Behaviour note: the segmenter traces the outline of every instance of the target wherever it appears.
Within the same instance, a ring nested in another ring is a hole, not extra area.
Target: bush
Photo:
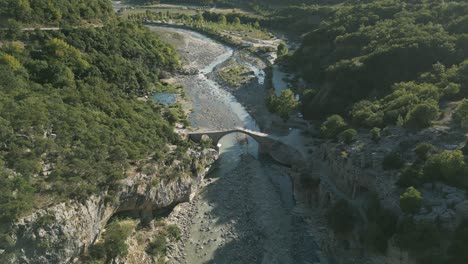
[[[401,158],[401,155],[397,152],[392,152],[386,156],[385,157],[382,163],[382,166],[384,170],[396,170],[400,169],[404,166],[404,162]]]
[[[354,227],[354,221],[355,221],[352,208],[350,206],[347,201],[343,200],[339,200],[334,206],[331,207],[327,213],[327,221],[329,226],[337,233],[345,234],[351,232]]]
[[[371,138],[374,142],[378,142],[380,140],[381,136],[381,129],[377,127],[375,127],[370,130]]]
[[[126,244],[126,240],[133,230],[133,226],[127,221],[115,221],[110,224],[106,227],[106,231],[104,234],[104,248],[108,258],[114,258],[120,256],[124,256],[128,254],[128,245]]]
[[[415,153],[420,160],[425,160],[427,159],[429,154],[436,149],[432,144],[426,143],[419,143],[414,150]]]
[[[468,99],[463,99],[457,106],[455,110],[454,117],[455,120],[459,122],[468,117]]]
[[[103,259],[105,258],[107,254],[106,249],[104,244],[100,243],[92,245],[89,249],[89,255],[94,259]]]
[[[166,227],[167,232],[171,239],[180,240],[181,236],[181,232],[178,226],[174,225],[170,225]]]
[[[455,83],[449,83],[443,90],[443,96],[448,99],[449,99],[453,98],[459,94],[460,90],[460,85]]]
[[[460,149],[462,151],[463,155],[466,155],[464,156],[468,155],[468,142],[465,142],[464,146]]]
[[[356,140],[357,132],[355,129],[347,129],[340,134],[340,138],[347,144],[349,144],[355,141]]]
[[[421,194],[418,190],[413,187],[408,187],[405,192],[401,195],[400,196],[400,207],[403,212],[408,213],[416,213],[420,208],[422,204],[422,198]]]
[[[384,112],[379,109],[379,104],[376,102],[372,102],[364,100],[355,104],[352,110],[351,114],[353,122],[357,125],[360,125],[368,127],[378,126],[382,125],[384,116]]]
[[[153,256],[161,256],[165,255],[167,246],[167,244],[165,236],[161,235],[157,235],[148,245],[147,250],[145,251],[149,252],[147,253]]]
[[[15,245],[15,242],[9,235],[0,233],[0,249],[9,249]]]
[[[329,117],[328,117],[326,121],[322,124],[321,128],[321,132],[324,137],[327,138],[334,138],[348,126],[342,117],[338,115],[333,115]]]
[[[468,177],[466,177],[466,168],[462,151],[458,150],[454,151],[447,151],[447,150],[438,154],[430,156],[425,165],[423,171],[423,176],[425,180],[432,181],[440,180],[453,185],[460,187],[468,187]]]
[[[267,106],[270,112],[278,114],[279,116],[285,120],[288,120],[291,113],[292,112],[298,108],[299,104],[296,99],[293,91],[289,89],[286,89],[281,92],[280,96],[277,97],[276,95],[272,94],[267,98]]]
[[[411,166],[403,169],[403,170],[397,183],[398,186],[408,188],[406,187],[415,186],[419,186],[421,183],[423,175],[422,168],[419,164],[414,164]]]
[[[428,127],[431,125],[432,121],[436,120],[439,116],[439,108],[436,102],[430,103],[426,102],[417,105],[411,110],[407,113],[405,125],[409,127],[419,129]]]

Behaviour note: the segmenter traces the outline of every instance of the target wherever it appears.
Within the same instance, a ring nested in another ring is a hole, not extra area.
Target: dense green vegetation
[[[299,105],[296,99],[294,93],[289,89],[288,89],[281,91],[281,93],[278,97],[274,94],[272,94],[268,97],[267,102],[267,106],[270,112],[278,114],[279,116],[285,120],[289,119],[291,113],[297,109]]]
[[[239,87],[244,84],[248,83],[252,78],[252,74],[250,69],[245,66],[241,65],[233,65],[223,68],[219,73],[219,74],[222,80],[232,87]]]
[[[82,22],[94,23],[106,21],[114,15],[110,0],[77,0],[73,1],[65,0],[56,0],[52,1],[48,0],[0,0],[0,25],[7,25],[14,22],[18,22],[28,24],[51,25],[57,25],[62,23],[73,24],[84,23]]]
[[[401,195],[400,196],[400,206],[403,212],[408,213],[413,213],[417,212],[420,208],[422,204],[422,197],[420,192],[413,187],[410,187],[406,189],[406,191]]]
[[[402,124],[410,128],[421,128],[429,126],[439,115],[439,101],[447,99],[456,99],[466,95],[466,69],[468,53],[466,15],[468,11],[468,4],[464,1],[453,1],[418,3],[413,4],[398,0],[381,0],[362,3],[356,3],[324,7],[311,9],[303,8],[304,12],[317,13],[322,21],[304,37],[302,45],[290,61],[292,66],[303,73],[303,77],[313,84],[317,94],[313,97],[303,97],[303,109],[307,117],[315,117],[335,113],[350,114],[355,124],[371,127],[397,124],[399,118]]]
[[[170,13],[156,12],[148,9],[143,13],[128,14],[127,18],[136,21],[166,21],[170,20],[176,23],[180,23],[195,30],[204,32],[206,34],[217,37],[217,38],[234,45],[240,45],[242,41],[241,40],[251,41],[254,39],[269,39],[270,37],[267,33],[260,28],[260,25],[256,19],[240,19],[238,13],[227,14],[223,14],[212,12],[203,12],[197,11],[197,13],[193,15],[189,15],[182,13]],[[228,35],[227,32],[231,32]]]
[[[113,22],[101,28],[81,28],[52,32],[34,31],[3,38],[0,50],[0,168],[0,210],[1,232],[7,231],[10,223],[20,215],[26,213],[35,206],[62,198],[83,199],[89,195],[104,190],[111,190],[116,181],[125,177],[129,166],[137,167],[148,172],[158,163],[170,164],[176,157],[182,159],[187,145],[175,134],[166,108],[137,98],[165,88],[159,81],[159,74],[163,71],[170,71],[178,67],[178,60],[172,48],[163,43],[142,26],[131,22]],[[181,146],[175,153],[168,153],[167,144],[175,144]]]

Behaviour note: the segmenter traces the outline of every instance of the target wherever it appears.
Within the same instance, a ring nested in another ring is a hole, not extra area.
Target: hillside
[[[384,121],[378,121],[375,125],[380,126],[385,122],[389,124],[395,122],[399,114],[403,117],[414,107],[414,103],[404,103],[398,107],[401,112],[395,113],[387,101],[396,102],[398,95],[394,93],[383,102],[377,100],[404,86],[414,90],[415,85],[429,86],[436,90],[437,96],[429,98],[433,100],[462,98],[466,94],[464,62],[468,55],[466,15],[468,11],[468,3],[451,1],[443,4],[409,4],[402,1],[377,1],[369,4],[362,4],[333,6],[317,27],[305,35],[302,46],[291,59],[291,64],[315,87],[303,97],[303,109],[308,116],[316,117],[334,113],[347,114],[355,103],[363,99],[373,101],[378,115],[382,113]]]
[[[77,27],[56,31],[2,31],[0,39],[0,184],[0,263],[17,263],[19,256],[49,256],[35,261],[55,263],[69,254],[74,257],[81,252],[70,249],[63,255],[56,253],[66,245],[70,246],[78,237],[62,235],[59,241],[52,241],[53,237],[47,237],[40,243],[32,243],[25,233],[16,233],[17,221],[32,214],[33,228],[46,228],[55,223],[55,217],[62,217],[71,208],[87,205],[99,195],[101,206],[115,208],[119,203],[119,182],[138,171],[152,176],[145,182],[176,181],[189,170],[193,160],[187,153],[192,144],[181,139],[174,131],[175,122],[186,118],[177,105],[165,107],[143,98],[156,91],[176,89],[160,82],[160,75],[172,72],[179,67],[179,59],[172,47],[162,42],[145,27],[137,23],[119,21],[113,18],[109,1],[43,1],[47,4],[41,9],[41,1],[9,1],[1,4],[0,16],[9,18],[22,23],[35,23],[48,25],[65,22],[78,24],[99,21],[104,24],[102,28]],[[54,4],[57,16],[51,17],[47,11]],[[170,167],[174,161],[184,161],[184,166]],[[100,220],[104,225],[108,219],[104,218]],[[91,217],[97,218],[102,217],[97,213]],[[88,244],[95,240],[94,233]],[[164,170],[156,173],[161,166]],[[62,207],[64,202],[70,206]]]
[[[110,1],[106,0],[80,0],[76,1],[60,0],[56,1],[38,0],[0,0],[0,25],[8,25],[12,26],[16,23],[20,23],[32,25],[36,24],[41,25],[77,24],[82,23],[94,23],[106,21],[113,17],[114,13]]]

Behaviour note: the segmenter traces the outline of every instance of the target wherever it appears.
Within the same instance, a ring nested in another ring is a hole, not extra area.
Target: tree
[[[227,25],[227,20],[225,15],[221,15],[219,18],[219,23],[224,26]]]
[[[288,89],[282,91],[280,95],[277,99],[276,101],[277,107],[277,112],[279,116],[286,120],[289,119],[289,116],[291,112],[297,109],[298,105],[298,103],[292,90]]]
[[[384,112],[380,109],[381,105],[377,102],[372,102],[367,100],[363,100],[355,104],[353,107],[351,114],[353,122],[357,125],[360,125],[368,127],[377,127],[382,125],[384,117]]]
[[[333,115],[329,117],[328,117],[325,122],[321,125],[321,134],[326,138],[333,138],[341,132],[348,126],[342,117],[338,115]]]
[[[446,98],[451,99],[455,97],[459,94],[461,85],[459,84],[454,83],[450,82],[443,90],[443,96]]]
[[[234,26],[239,26],[241,23],[240,19],[238,18],[240,17],[235,17],[233,22]]]
[[[340,134],[340,138],[347,144],[349,144],[356,140],[357,132],[355,129],[347,129]]]
[[[19,34],[21,33],[22,27],[23,27],[21,23],[16,20],[12,19],[8,19],[7,22],[8,34],[9,32],[10,37],[14,38],[15,37]]]
[[[377,127],[375,127],[370,130],[371,135],[371,139],[375,142],[378,142],[380,140],[381,136],[381,129]]]
[[[205,23],[204,22],[204,17],[202,13],[198,11],[195,17],[195,21],[196,21],[201,24]]]
[[[429,143],[420,143],[415,147],[414,151],[417,156],[420,160],[426,160],[431,152],[432,152],[437,149],[431,144]]]
[[[277,55],[279,58],[284,56],[288,54],[289,51],[285,43],[284,44],[283,42],[279,44],[277,50]]]
[[[9,67],[12,71],[16,71],[20,69],[21,68],[21,64],[15,57],[8,54],[4,54],[4,55],[0,57],[0,64],[3,64]]]
[[[418,190],[411,186],[407,188],[405,192],[401,195],[400,196],[400,207],[404,213],[416,213],[420,208],[422,204],[422,196],[421,194]]]
[[[256,27],[258,30],[261,26],[259,22],[257,21],[255,21],[253,25],[255,29]]]
[[[416,128],[420,128],[418,129],[429,127],[431,124],[431,122],[437,119],[439,115],[439,109],[438,105],[434,102],[426,102],[417,105],[413,107],[413,109],[409,111],[406,117],[406,121],[405,125],[409,127]]]
[[[463,99],[457,106],[455,110],[454,119],[456,121],[460,123],[458,124],[464,124],[462,123],[466,120],[468,120],[468,99]]]
[[[437,180],[441,180],[450,184],[453,184],[457,186],[468,187],[468,178],[466,174],[466,168],[462,151],[458,150],[454,151],[449,151],[445,150],[438,154],[430,156],[425,165],[423,171],[423,175],[426,180],[432,181]]]
[[[413,186],[418,186],[421,184],[423,175],[422,168],[420,165],[415,163],[410,166],[403,169],[401,173],[400,177],[397,183],[398,186],[407,188]]]
[[[124,221],[118,222],[120,221],[115,221],[107,226],[106,231],[104,234],[104,247],[107,254],[108,258],[112,259],[118,256],[123,256],[127,255],[128,251],[128,246],[126,242],[127,238],[131,234],[132,230],[132,226]]]

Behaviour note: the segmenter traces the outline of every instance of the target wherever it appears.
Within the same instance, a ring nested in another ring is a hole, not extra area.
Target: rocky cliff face
[[[454,150],[461,146],[444,142],[444,133],[440,131],[427,129],[415,134],[409,134],[398,128],[394,128],[377,143],[372,141],[367,134],[359,134],[359,140],[351,145],[321,140],[315,142],[311,156],[308,171],[305,175],[298,176],[295,182],[296,190],[303,191],[299,194],[312,208],[318,208],[322,218],[328,209],[337,201],[343,199],[349,202],[356,210],[356,215],[359,220],[358,226],[362,228],[366,222],[365,216],[366,204],[371,193],[376,193],[382,206],[396,213],[400,217],[404,216],[399,207],[399,196],[402,191],[395,183],[399,178],[399,171],[383,171],[382,162],[386,155],[397,149],[403,153],[403,160],[410,162],[415,160],[413,147],[421,142],[429,142],[442,149]],[[460,221],[468,218],[468,202],[466,198],[466,191],[440,183],[428,184],[419,187],[423,197],[423,205],[420,211],[413,216],[416,221],[438,222],[439,226],[443,232],[453,232]],[[359,240],[359,229],[346,236],[337,236],[331,231],[325,231],[321,233],[320,243],[325,251],[334,256],[344,256],[348,259],[354,254],[363,255],[358,252],[369,252]],[[385,256],[368,256],[354,263],[400,263],[401,259],[405,263],[414,263],[409,254],[396,247],[394,241],[390,240],[388,251]],[[304,189],[302,177],[308,178],[311,184],[307,190]],[[347,261],[341,261],[337,258],[337,263],[352,263]],[[453,137],[447,137],[453,141]]]
[[[48,208],[40,210],[19,220],[13,227],[12,238],[15,243],[15,253],[10,253],[11,263],[71,263],[77,261],[79,256],[93,244],[99,237],[109,219],[116,213],[126,211],[138,213],[143,217],[151,217],[153,211],[174,205],[180,202],[189,201],[199,182],[205,175],[208,167],[214,163],[218,156],[215,150],[207,150],[199,151],[189,150],[188,155],[193,159],[192,172],[185,172],[175,179],[171,179],[169,174],[157,181],[153,180],[158,176],[138,173],[123,180],[115,192],[114,199],[109,199],[107,190],[98,195],[94,195],[85,201],[73,201],[57,204]],[[2,255],[9,254],[3,251]]]

